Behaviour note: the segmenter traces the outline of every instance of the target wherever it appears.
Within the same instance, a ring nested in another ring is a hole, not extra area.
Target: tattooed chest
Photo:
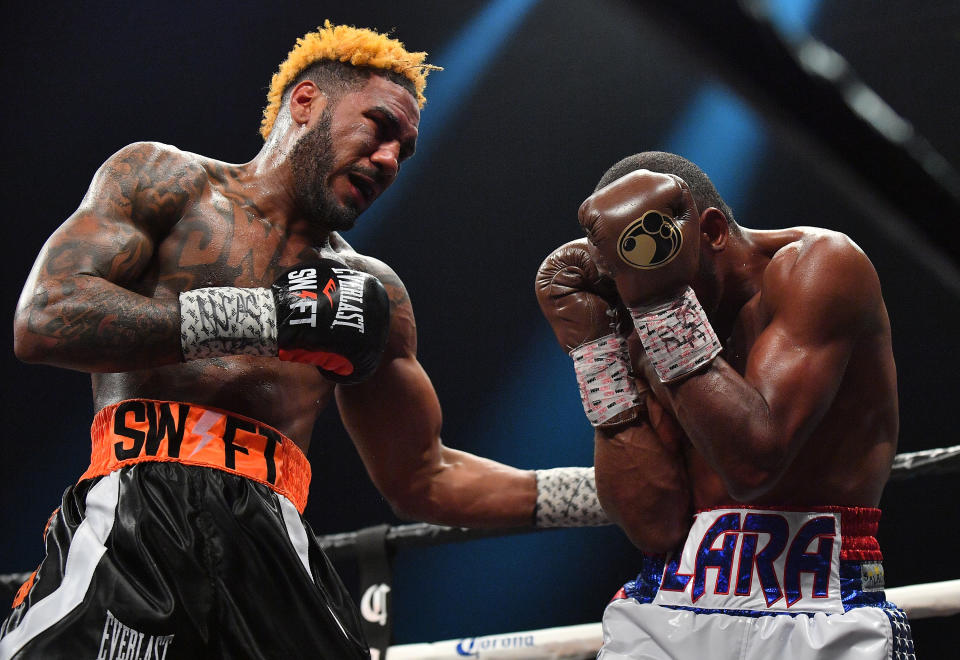
[[[156,278],[160,287],[176,292],[189,289],[212,286],[232,286],[247,287],[266,286],[274,281],[282,267],[298,261],[297,249],[292,246],[287,236],[253,208],[238,202],[224,199],[206,199],[191,208],[157,247]]]

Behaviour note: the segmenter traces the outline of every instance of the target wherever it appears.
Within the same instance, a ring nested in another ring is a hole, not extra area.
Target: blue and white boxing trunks
[[[800,510],[739,506],[698,511],[681,553],[668,556],[645,556],[639,576],[625,585],[607,607],[603,617],[603,646],[597,660],[630,660],[668,658],[698,658],[750,660],[788,659],[915,659],[911,631],[904,612],[885,599],[882,555],[875,537],[881,510],[871,508],[811,507]]]

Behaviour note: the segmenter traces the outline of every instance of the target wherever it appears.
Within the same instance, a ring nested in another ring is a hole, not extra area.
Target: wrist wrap
[[[575,527],[608,525],[610,521],[601,506],[597,497],[594,467],[565,467],[535,471],[538,491],[534,519],[535,527]]]
[[[646,353],[661,382],[667,383],[682,378],[715,359],[722,349],[720,342],[693,290],[689,285],[681,296],[664,304],[647,307],[630,309],[636,330]]]
[[[185,291],[180,294],[181,332],[181,345],[185,361],[237,354],[270,357],[278,355],[277,337],[276,308],[271,290],[263,288],[212,287]]]
[[[625,338],[612,334],[584,344],[572,350],[570,354],[574,361],[574,367],[582,402],[587,418],[593,426],[600,426],[620,413],[641,404],[634,379],[630,377],[630,361]]]

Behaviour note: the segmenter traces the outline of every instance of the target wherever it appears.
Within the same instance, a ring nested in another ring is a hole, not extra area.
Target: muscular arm
[[[856,343],[869,328],[881,300],[878,280],[871,264],[859,249],[841,237],[821,237],[808,247],[789,246],[773,258],[764,275],[762,294],[773,316],[749,352],[743,376],[720,357],[709,368],[677,384],[665,386],[657,382],[648,363],[644,370],[654,383],[658,398],[668,403],[693,444],[720,475],[732,497],[743,502],[756,501],[776,485],[832,405]]]
[[[691,521],[690,486],[683,459],[682,446],[686,440],[676,422],[651,395],[646,395],[646,409],[637,423],[613,429],[598,428],[595,433],[595,469],[598,497],[607,514],[627,535],[636,546],[647,552],[666,552],[677,546],[685,537]]]
[[[91,372],[125,371],[180,362],[178,301],[152,299],[133,290],[152,258],[157,240],[179,216],[191,190],[197,186],[197,172],[184,164],[170,149],[153,144],[132,144],[111,157],[98,171],[79,208],[52,235],[41,250],[21,294],[15,317],[15,351],[19,359]]]
[[[536,483],[533,471],[524,471],[444,446],[440,436],[442,419],[439,401],[431,382],[416,357],[416,329],[412,308],[402,283],[390,272],[377,272],[390,294],[392,313],[390,338],[381,365],[372,378],[360,385],[336,387],[336,397],[342,419],[374,483],[399,516],[441,524],[480,527],[531,525],[536,495]]]

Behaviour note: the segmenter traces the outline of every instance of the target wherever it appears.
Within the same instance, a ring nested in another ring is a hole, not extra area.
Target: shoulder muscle
[[[869,322],[881,302],[879,279],[871,262],[859,247],[844,234],[819,230],[806,237],[781,249],[773,258],[763,277],[763,296],[774,317],[795,319],[791,326],[808,334],[828,337],[836,333],[848,336],[857,335]]]
[[[406,287],[393,269],[380,260],[350,250],[337,252],[350,267],[374,275],[380,280],[387,292],[391,311],[390,333],[386,350],[387,355],[412,357],[416,355],[417,345],[416,323],[411,302]],[[349,247],[345,242],[339,239],[343,246]],[[330,244],[334,245],[333,239]]]
[[[81,206],[102,213],[111,211],[118,217],[124,217],[146,228],[153,228],[160,224],[167,227],[179,218],[188,202],[198,194],[207,181],[206,171],[197,157],[170,146],[154,142],[139,142],[126,146],[111,156],[99,169]]]

